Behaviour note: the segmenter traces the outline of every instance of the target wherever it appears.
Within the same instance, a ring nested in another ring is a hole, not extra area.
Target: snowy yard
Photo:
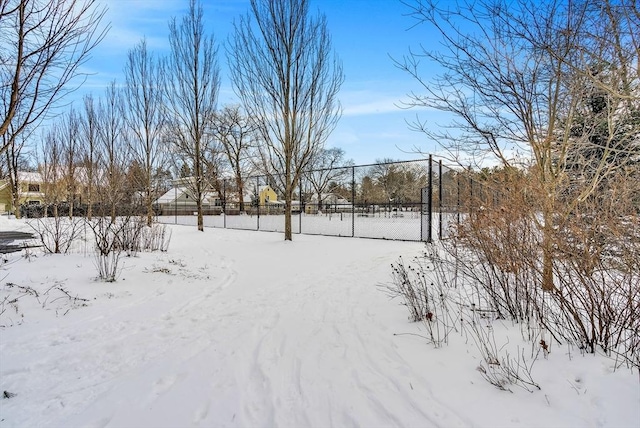
[[[292,233],[332,236],[370,238],[413,241],[426,241],[428,224],[427,216],[421,216],[419,212],[411,211],[393,213],[380,213],[368,215],[358,214],[354,218],[350,212],[340,213],[326,213],[318,215],[296,214],[292,216]],[[203,222],[206,227],[284,232],[284,215],[220,215],[204,216]],[[197,225],[197,216],[158,216],[157,221],[161,223],[185,225]],[[456,223],[457,215],[450,213],[442,213],[442,228],[445,235],[447,227]],[[439,231],[440,217],[437,212],[432,217],[432,236],[437,238]]]
[[[294,235],[294,242],[284,242],[280,233],[207,228],[203,233],[192,227],[171,225],[172,235],[169,250],[124,258],[119,279],[114,283],[95,282],[96,270],[86,242],[69,255],[10,254],[0,268],[0,300],[5,310],[0,316],[0,391],[11,397],[0,399],[0,427],[433,427],[640,427],[640,376],[627,368],[613,370],[614,362],[600,355],[581,355],[579,350],[555,347],[546,359],[540,354],[531,373],[542,389],[530,393],[514,385],[512,393],[500,391],[487,383],[476,369],[480,357],[474,344],[460,335],[452,336],[449,345],[436,350],[425,342],[421,325],[407,321],[408,312],[399,299],[390,299],[383,289],[391,281],[390,266],[401,255],[407,260],[420,253],[424,243],[301,235]],[[525,347],[531,355],[531,344],[522,343],[518,326],[496,324],[498,344]],[[0,218],[0,230],[28,230],[22,221]],[[36,296],[19,287],[36,290]]]

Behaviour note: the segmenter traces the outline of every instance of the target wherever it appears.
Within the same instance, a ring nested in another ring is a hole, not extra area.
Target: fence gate
[[[432,242],[432,201],[431,182],[431,178],[429,175],[429,187],[423,188],[421,190],[421,211],[420,220],[421,226],[421,240],[427,242]]]

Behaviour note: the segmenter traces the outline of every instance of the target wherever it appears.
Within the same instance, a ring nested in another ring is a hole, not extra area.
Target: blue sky
[[[428,30],[424,25],[410,29],[414,22],[406,14],[409,9],[398,0],[311,0],[311,12],[319,11],[326,15],[334,49],[343,63],[345,78],[339,97],[344,110],[342,118],[326,144],[330,147],[341,147],[356,164],[373,163],[376,159],[389,158],[404,160],[419,158],[413,148],[418,147],[426,152],[435,152],[436,148],[423,134],[410,130],[406,122],[414,120],[417,114],[431,123],[437,116],[436,112],[424,110],[407,110],[398,107],[410,91],[420,89],[416,81],[394,66],[390,57],[399,58],[411,48],[430,42]],[[107,83],[115,78],[119,84],[123,82],[122,71],[128,51],[145,36],[149,47],[158,57],[168,52],[168,22],[171,17],[183,15],[188,4],[187,0],[105,0],[108,10],[105,20],[111,23],[111,29],[85,66],[91,75],[79,93],[92,92],[96,97],[101,96]],[[219,97],[219,106],[237,101],[228,77],[223,44],[231,33],[233,20],[248,10],[249,0],[202,0],[206,28],[213,33],[220,46],[219,60],[222,73],[222,85]]]

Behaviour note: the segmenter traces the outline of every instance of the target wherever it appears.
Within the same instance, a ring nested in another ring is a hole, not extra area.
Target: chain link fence
[[[448,237],[470,209],[473,192],[479,187],[465,172],[447,166],[430,156],[421,160],[364,165],[309,171],[304,173],[293,196],[292,207],[292,233],[429,242]],[[284,204],[282,179],[277,175],[247,177],[239,183],[234,180],[221,180],[205,197],[203,203],[204,225],[208,227],[284,232]],[[159,222],[189,225],[196,225],[195,201],[184,188],[176,185],[156,207]]]

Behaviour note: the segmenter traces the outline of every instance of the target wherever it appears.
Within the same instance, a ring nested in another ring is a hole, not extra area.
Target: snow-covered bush
[[[627,212],[633,212],[633,207],[625,206],[621,200],[603,195],[586,200],[564,219],[559,218],[545,238],[531,205],[520,196],[506,194],[500,203],[468,216],[454,239],[443,243],[443,247],[457,262],[458,272],[477,288],[487,305],[501,316],[533,326],[542,325],[558,343],[570,343],[589,353],[599,350],[607,354],[620,356],[627,363],[640,367],[640,357],[636,339],[640,328],[640,232],[633,220],[627,220]],[[544,239],[552,239],[550,261],[553,277],[552,288],[543,290],[545,261],[542,248]]]

